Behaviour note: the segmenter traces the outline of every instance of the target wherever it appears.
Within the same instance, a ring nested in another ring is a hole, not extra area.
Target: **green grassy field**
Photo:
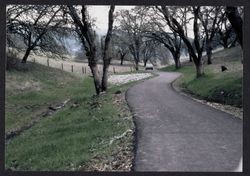
[[[26,170],[41,171],[46,170],[51,171],[84,170],[89,167],[89,163],[93,164],[92,159],[97,158],[101,158],[96,162],[112,161],[110,157],[121,151],[127,156],[126,152],[131,153],[133,148],[133,138],[132,133],[127,135],[119,140],[115,140],[111,145],[110,142],[115,136],[119,136],[127,130],[134,128],[132,117],[125,103],[119,100],[119,95],[114,93],[118,90],[124,92],[132,83],[121,86],[113,86],[106,94],[102,94],[100,97],[92,96],[95,95],[92,78],[88,77],[81,79],[63,71],[36,64],[31,63],[29,71],[24,72],[15,70],[6,72],[6,120],[5,129],[6,133],[20,129],[35,118],[40,119],[33,126],[7,141],[5,149],[5,159],[6,169],[15,170]],[[46,117],[41,117],[41,112],[46,111],[49,105],[67,100],[70,99],[64,108]]]
[[[183,73],[182,77],[177,80],[176,85],[182,88],[182,90],[191,94],[192,94],[198,98],[204,99],[210,101],[231,105],[238,107],[242,107],[242,88],[243,66],[241,63],[242,52],[240,47],[236,47],[234,48],[228,49],[218,52],[213,55],[213,65],[205,65],[204,72],[205,70],[205,76],[197,79],[196,78],[195,68],[192,63],[185,63],[181,69],[175,70],[175,66],[169,66],[160,70],[164,71],[175,71]],[[228,69],[227,71],[221,73],[221,65],[225,65]]]

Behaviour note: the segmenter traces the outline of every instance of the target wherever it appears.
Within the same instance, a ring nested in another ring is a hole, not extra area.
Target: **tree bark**
[[[193,62],[191,54],[189,54],[189,62]]]
[[[202,64],[200,67],[200,65],[202,61],[202,57],[203,45],[204,44],[200,45],[200,37],[198,21],[198,16],[200,12],[200,7],[193,7],[194,21],[193,25],[194,39],[195,49],[187,37],[184,32],[183,27],[175,18],[171,17],[171,16],[168,11],[166,6],[161,6],[161,10],[168,25],[173,31],[174,32],[178,33],[181,38],[186,45],[188,49],[189,53],[192,57],[194,63],[196,67],[197,75],[197,77],[204,75],[204,72],[202,68]]]
[[[93,65],[89,65],[93,76],[95,88],[96,90],[96,94],[99,95],[102,89],[101,88],[101,84],[100,75],[97,64]]]
[[[28,57],[32,49],[29,47],[26,49],[25,55],[23,57],[21,62],[24,63],[26,63]]]
[[[110,64],[111,58],[110,47],[110,43],[112,35],[113,23],[113,14],[115,6],[113,5],[110,6],[109,15],[108,30],[106,35],[105,42],[103,58],[103,68],[102,85],[102,90],[100,91],[106,91],[108,83],[107,84],[108,78],[108,69]]]
[[[206,41],[206,47],[207,59],[207,63],[208,65],[212,64],[212,52],[211,41],[207,40],[209,41]]]
[[[227,16],[238,37],[238,40],[242,48],[243,48],[243,33],[242,28],[243,22],[241,17],[237,9],[237,7],[228,6],[226,9]]]
[[[227,39],[223,38],[225,39],[221,39],[223,40],[223,44],[222,42],[224,49],[226,49],[228,48],[228,43]]]
[[[145,68],[148,61],[148,59],[143,60],[144,62],[144,66]]]
[[[108,72],[111,58],[108,60],[104,60],[103,66],[103,70],[102,83],[102,91],[106,91],[108,87]]]
[[[139,65],[138,61],[135,61],[135,68],[137,72],[139,69]]]
[[[203,76],[204,75],[204,71],[202,62],[201,62],[197,64],[195,64],[196,68],[196,77],[198,78]]]
[[[120,61],[121,59],[120,65],[123,65],[124,58],[126,54],[120,54]]]
[[[174,58],[175,64],[175,66],[176,70],[180,68],[181,68],[180,55],[180,53],[176,53],[174,57],[176,58]]]
[[[169,50],[171,53],[174,60],[175,66],[176,71],[177,69],[181,68],[180,56],[180,52],[176,51],[172,48],[169,48]]]
[[[121,55],[120,61],[121,59],[120,65],[123,65],[123,59],[124,59]]]

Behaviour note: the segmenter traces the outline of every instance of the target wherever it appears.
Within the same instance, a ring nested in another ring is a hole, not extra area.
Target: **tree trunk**
[[[227,16],[231,24],[237,35],[239,42],[241,46],[242,48],[243,46],[243,33],[242,28],[243,22],[241,17],[237,9],[237,7],[228,6],[226,9]]]
[[[207,63],[208,65],[212,64],[212,59],[211,61],[212,57],[212,51],[211,42],[209,41],[206,42],[206,47],[207,59]]]
[[[193,61],[192,58],[191,54],[189,54],[189,62],[192,62]]]
[[[123,65],[124,58],[126,54],[120,54],[120,58],[121,62],[120,65]]]
[[[195,64],[196,70],[196,77],[198,78],[204,75],[204,71],[202,62],[197,63],[199,64]]]
[[[175,68],[176,70],[180,68],[181,68],[180,55],[181,54],[176,52],[174,53],[175,52],[172,53],[174,60],[175,64]]]
[[[148,59],[143,60],[144,62],[144,66],[145,68],[148,60]]]
[[[120,60],[121,59],[120,65],[123,65],[123,59],[125,59],[121,56]]]
[[[139,62],[137,60],[135,63],[135,68],[137,72],[139,69]]]
[[[175,60],[174,58],[175,62],[175,66],[176,70],[180,68],[181,68],[181,66],[180,57],[178,56],[176,56]]]
[[[96,90],[96,94],[99,95],[101,91],[101,86],[100,75],[97,64],[93,64],[95,65],[89,65],[93,76],[95,88]]]
[[[227,49],[228,47],[228,39],[227,38],[223,38],[222,40],[224,49]]]
[[[26,63],[28,57],[31,51],[31,48],[27,48],[24,56],[23,57],[21,62],[24,63]]]
[[[230,46],[230,48],[237,46],[236,45],[237,40],[238,40],[236,36],[235,41],[234,39]]]
[[[105,61],[104,59],[103,69],[102,84],[102,91],[106,91],[108,87],[108,72],[111,58],[108,58],[110,59]]]
[[[103,71],[102,80],[101,91],[106,91],[108,86],[108,70],[110,63],[111,59],[110,54],[111,56],[110,49],[110,43],[112,35],[113,23],[113,14],[115,6],[113,5],[110,6],[109,15],[108,30],[105,39],[104,51],[103,56]]]
[[[175,68],[176,70],[180,68],[181,68],[181,64],[179,59],[175,60],[177,59],[173,60],[175,61]]]

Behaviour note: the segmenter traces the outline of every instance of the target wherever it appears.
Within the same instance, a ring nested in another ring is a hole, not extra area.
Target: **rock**
[[[119,94],[123,93],[119,90],[115,92],[115,94]]]
[[[58,110],[57,109],[51,106],[49,106],[48,109],[54,111]]]
[[[222,65],[221,67],[221,71],[223,72],[227,70],[228,70],[226,66]]]
[[[80,104],[78,102],[74,102],[70,107],[71,108],[75,108],[79,107]]]

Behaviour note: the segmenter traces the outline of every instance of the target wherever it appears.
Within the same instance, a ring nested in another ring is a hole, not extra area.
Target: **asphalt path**
[[[181,95],[172,88],[170,84],[181,75],[177,73],[165,73],[159,72],[159,76],[145,81],[134,86],[129,89],[126,94],[127,101],[134,115],[136,126],[136,151],[134,163],[134,170],[137,171],[230,171],[239,171],[238,167],[242,154],[242,120],[231,115],[195,101],[188,97]]]

